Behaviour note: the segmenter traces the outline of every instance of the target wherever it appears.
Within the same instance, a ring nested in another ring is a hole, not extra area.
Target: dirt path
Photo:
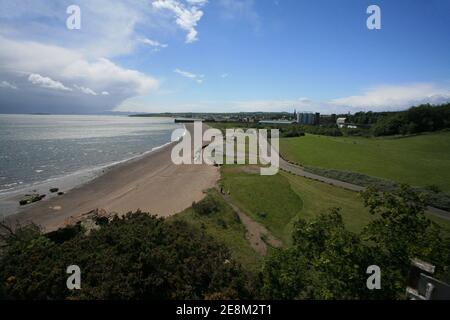
[[[263,226],[257,222],[252,219],[236,206],[228,195],[220,193],[223,198],[231,207],[238,215],[241,221],[244,225],[247,231],[246,234],[246,238],[249,242],[253,249],[263,256],[267,255],[267,245],[278,248],[282,246],[282,242],[276,238]]]

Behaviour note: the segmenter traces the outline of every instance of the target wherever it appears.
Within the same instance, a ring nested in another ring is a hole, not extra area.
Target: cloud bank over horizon
[[[296,99],[270,100],[215,101],[203,101],[196,103],[189,103],[174,105],[167,105],[163,106],[159,105],[153,106],[141,101],[127,100],[113,110],[124,112],[152,112],[157,113],[161,110],[171,110],[174,112],[189,112],[193,111],[204,112],[276,112],[280,111],[293,112],[293,110],[308,112],[320,112],[325,114],[338,113],[353,113],[361,111],[399,111],[423,104],[428,104],[437,105],[450,102],[450,87],[446,88],[432,84],[422,83],[420,84],[396,85],[385,85],[367,90],[360,95],[345,97],[322,101],[316,101],[305,97]],[[195,74],[189,77],[195,79]]]
[[[363,45],[351,52],[353,59],[348,59],[349,53],[329,39],[317,40],[319,35],[329,32],[338,32],[322,20],[305,34],[296,24],[303,11],[296,7],[297,3],[269,2],[262,3],[254,0],[116,0],[78,0],[82,18],[80,30],[70,30],[66,28],[67,8],[73,2],[69,0],[39,0],[20,2],[12,0],[0,0],[0,113],[101,113],[107,111],[142,112],[184,112],[297,111],[314,111],[324,113],[342,113],[362,111],[394,111],[425,103],[436,104],[450,102],[450,79],[441,75],[448,66],[448,59],[440,61],[440,51],[427,49],[427,60],[423,53],[415,57],[409,41],[401,45],[409,58],[393,55],[402,50],[392,50],[393,43],[387,42],[380,59]],[[356,32],[333,35],[344,39],[355,37],[353,44],[373,36],[363,29]],[[433,29],[433,33],[424,33],[427,39],[434,33],[439,41],[439,32]],[[312,8],[311,19],[317,20]],[[401,72],[395,68],[403,63]],[[368,74],[364,80],[359,74]],[[357,66],[359,56],[362,64]],[[324,9],[318,8],[317,15]]]
[[[128,98],[151,94],[158,90],[160,82],[156,77],[132,68],[122,67],[113,60],[133,53],[140,45],[161,49],[169,46],[138,32],[139,27],[158,29],[168,20],[159,14],[156,8],[167,4],[176,5],[178,1],[166,1],[160,0],[154,5],[137,0],[118,0],[113,3],[105,0],[91,1],[81,0],[77,3],[82,9],[82,30],[71,31],[66,28],[66,8],[70,5],[70,1],[49,2],[40,0],[21,5],[11,1],[5,0],[0,2],[0,111],[4,113],[27,112],[76,113],[93,113],[111,110]],[[206,1],[189,1],[189,10],[196,12],[198,6],[206,5]],[[189,29],[191,34],[195,33],[194,28],[200,17],[193,20]],[[181,12],[180,19],[189,19],[189,14]]]

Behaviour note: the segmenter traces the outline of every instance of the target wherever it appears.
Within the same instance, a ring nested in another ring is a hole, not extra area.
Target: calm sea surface
[[[30,188],[42,182],[56,180],[65,176],[75,175],[80,172],[87,171],[138,156],[170,141],[173,130],[183,127],[168,118],[140,118],[120,116],[74,116],[44,115],[0,115],[0,195],[13,191]]]

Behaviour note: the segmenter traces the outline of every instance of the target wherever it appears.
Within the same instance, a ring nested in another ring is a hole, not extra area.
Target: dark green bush
[[[204,199],[197,203],[195,201],[192,205],[194,212],[200,215],[210,215],[215,213],[219,211],[220,207],[220,203],[211,195],[207,195]]]
[[[6,299],[201,299],[212,297],[227,299],[248,298],[254,294],[249,291],[247,275],[231,258],[227,249],[203,233],[185,223],[177,221],[168,221],[138,212],[112,221],[98,230],[94,230],[88,235],[79,234],[61,243],[56,243],[50,239],[62,241],[64,232],[55,233],[51,236],[46,236],[24,229],[9,239],[7,248],[0,257],[0,292]],[[69,291],[66,287],[66,267],[76,264],[81,268],[81,290]]]

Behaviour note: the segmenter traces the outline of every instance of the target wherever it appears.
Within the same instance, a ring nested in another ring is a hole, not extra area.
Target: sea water
[[[0,115],[0,209],[4,215],[13,213],[16,203],[1,201],[13,194],[20,194],[26,192],[33,192],[33,188],[41,189],[52,186],[67,190],[94,177],[100,169],[122,161],[136,157],[170,142],[172,131],[183,126],[174,123],[174,119],[168,118],[114,116],[47,115]]]

